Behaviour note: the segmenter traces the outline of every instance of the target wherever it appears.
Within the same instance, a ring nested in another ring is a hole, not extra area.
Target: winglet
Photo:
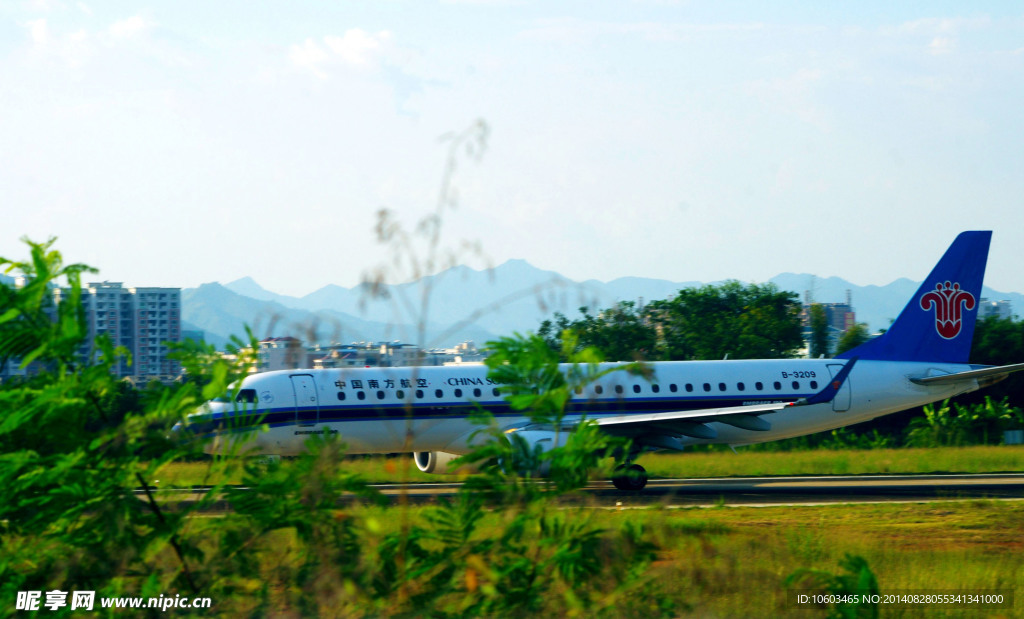
[[[850,359],[835,377],[819,392],[809,398],[802,398],[792,403],[793,406],[797,406],[828,403],[832,401],[836,396],[852,370],[858,359],[858,356]]]

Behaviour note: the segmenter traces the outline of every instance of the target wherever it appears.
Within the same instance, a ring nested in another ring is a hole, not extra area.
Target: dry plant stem
[[[169,540],[178,558],[188,585],[193,594],[198,593],[198,589],[193,579],[186,562],[180,545],[176,533],[172,533]],[[135,475],[142,487],[146,495],[151,508],[162,525],[166,528],[167,523],[159,507],[155,501],[148,484],[140,473],[136,472]]]

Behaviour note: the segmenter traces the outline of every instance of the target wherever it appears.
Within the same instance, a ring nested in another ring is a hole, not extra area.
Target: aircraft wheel
[[[616,474],[612,479],[614,485],[617,489],[625,491],[640,491],[646,486],[648,479],[646,471],[643,467],[637,464],[631,464],[618,469]]]

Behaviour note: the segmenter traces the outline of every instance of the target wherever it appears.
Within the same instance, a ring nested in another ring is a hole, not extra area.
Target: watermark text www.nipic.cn
[[[193,608],[211,608],[211,598],[191,598],[178,595],[153,597],[101,597],[97,606],[95,591],[69,591],[54,590],[49,592],[37,591],[18,591],[15,609],[23,611],[56,610],[66,607],[70,610],[81,610],[90,611],[96,608],[148,608],[166,611],[170,609]]]

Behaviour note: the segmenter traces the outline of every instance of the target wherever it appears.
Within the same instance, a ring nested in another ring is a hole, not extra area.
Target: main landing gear
[[[617,489],[625,491],[640,491],[646,486],[648,479],[646,471],[643,467],[637,464],[628,464],[617,468],[612,479],[613,484]]]

